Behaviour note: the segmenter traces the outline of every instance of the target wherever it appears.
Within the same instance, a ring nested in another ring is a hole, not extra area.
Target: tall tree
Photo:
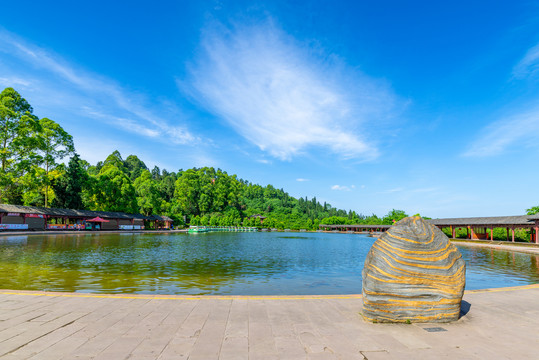
[[[148,170],[148,169],[144,162],[139,159],[136,155],[129,155],[124,162],[124,164],[127,170],[132,181],[134,181],[141,175],[144,170]]]
[[[114,152],[110,154],[104,162],[100,164],[99,162],[97,165],[99,171],[101,171],[103,167],[110,166],[110,165],[114,166],[126,174],[128,174],[127,167],[126,169],[125,164],[119,151],[115,150]]]
[[[33,110],[29,103],[17,92],[12,88],[8,87],[0,93],[0,202],[15,203],[22,203],[23,185],[20,183],[22,178],[36,162],[35,150],[37,146],[36,141],[36,135],[39,130],[39,124],[37,118],[32,114]]]
[[[83,209],[84,206],[82,198],[82,194],[88,180],[88,175],[84,167],[84,160],[80,159],[79,155],[76,152],[70,160],[67,168],[64,174],[61,176],[52,184],[54,189],[55,197],[52,203],[52,207],[71,209]]]
[[[47,118],[44,118],[40,120],[39,119],[40,131],[38,135],[39,143],[39,161],[43,166],[45,171],[44,175],[43,184],[45,188],[45,207],[48,207],[48,194],[51,181],[49,175],[50,171],[55,169],[57,165],[57,161],[75,152],[73,140],[72,136],[67,133],[59,124]]]
[[[158,166],[154,166],[154,167],[151,172],[152,176],[155,180],[159,180],[161,178],[160,169]]]
[[[0,93],[0,150],[1,170],[4,172],[8,170],[10,163],[17,154],[22,142],[21,135],[26,131],[22,128],[30,122],[28,118],[35,120],[32,115],[33,110],[29,103],[16,91],[12,88],[8,87]]]
[[[137,197],[137,202],[140,212],[145,215],[159,214],[161,209],[161,203],[164,202],[158,189],[157,182],[153,179],[151,174],[149,170],[144,170],[141,175],[135,180],[134,185]]]
[[[135,190],[131,181],[127,175],[115,166],[110,164],[104,166],[99,173],[94,179],[89,179],[92,186],[87,195],[85,195],[86,201],[91,210],[108,211],[117,211],[129,213],[136,213],[138,209]]]

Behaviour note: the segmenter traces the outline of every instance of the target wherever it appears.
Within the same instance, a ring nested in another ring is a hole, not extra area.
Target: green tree
[[[88,179],[88,175],[84,167],[85,165],[85,161],[80,159],[79,155],[76,152],[71,158],[65,172],[58,178],[52,184],[55,195],[52,206],[57,208],[76,209],[84,209],[84,204],[82,198],[83,189],[87,186]]]
[[[124,163],[124,167],[125,166],[132,181],[134,181],[139,177],[140,177],[143,171],[148,169],[144,162],[139,159],[136,155],[130,155],[125,159]]]
[[[174,200],[176,207],[180,209],[182,213],[192,216],[200,215],[199,205],[198,207],[200,193],[201,189],[199,175],[195,169],[189,169],[183,173],[181,177],[176,181],[175,188]]]
[[[38,160],[45,170],[42,182],[44,186],[44,206],[48,208],[49,190],[51,182],[50,171],[55,169],[58,165],[56,160],[60,160],[69,155],[74,154],[75,150],[72,136],[67,133],[59,124],[47,118],[39,119],[40,130],[38,134],[39,147]]]
[[[156,181],[152,177],[150,171],[144,170],[141,174],[141,176],[137,178],[133,184],[136,192],[138,209],[142,214],[146,215],[159,214],[161,211],[161,205],[163,201],[160,195]]]
[[[35,120],[32,114],[33,110],[29,103],[16,91],[12,88],[8,87],[0,93],[0,127],[2,131],[0,133],[0,151],[1,169],[3,172],[7,171],[13,159],[18,153],[19,148],[21,144],[21,136],[25,132],[23,128],[30,119]]]
[[[408,216],[403,210],[397,210],[393,209],[385,216],[384,217],[382,223],[387,225],[391,225],[396,222]]]
[[[91,187],[86,201],[91,210],[106,211],[117,211],[129,213],[136,213],[138,209],[135,189],[130,179],[125,173],[115,166],[110,164],[104,166],[96,177],[94,181],[90,181]]]
[[[36,164],[36,153],[37,143],[36,135],[39,131],[39,124],[37,118],[32,114],[33,110],[29,103],[17,92],[13,88],[7,87],[0,94],[0,202],[14,203],[18,203],[22,202],[22,195],[24,190],[21,181],[22,177]]]
[[[98,163],[96,166],[99,172],[105,167],[109,166],[113,166],[117,168],[129,176],[129,172],[125,165],[121,155],[119,151],[115,150],[114,152],[109,155],[103,163]]]
[[[539,206],[536,206],[532,207],[528,209],[526,209],[527,215],[534,215],[539,213]]]

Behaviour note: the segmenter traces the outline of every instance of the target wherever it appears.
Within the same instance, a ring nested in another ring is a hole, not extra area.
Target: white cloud
[[[438,188],[432,187],[428,187],[426,188],[419,188],[411,190],[411,192],[418,193],[432,193],[438,191]]]
[[[9,87],[18,86],[23,87],[25,88],[30,86],[31,84],[32,83],[27,80],[16,77],[0,77],[0,85],[3,87]]]
[[[342,191],[350,191],[355,188],[355,185],[350,186],[338,185],[334,185],[330,188],[333,190]]]
[[[484,128],[480,133],[480,138],[475,138],[474,142],[470,147],[463,155],[470,157],[484,157],[497,155],[501,154],[516,144],[523,148],[528,148],[536,145],[539,140],[539,107],[536,106],[529,109],[501,119]]]
[[[396,188],[389,189],[381,193],[393,193],[400,192],[404,190],[404,188],[400,187]]]
[[[380,152],[375,145],[367,140],[367,130],[386,120],[397,99],[384,84],[340,63],[335,56],[315,55],[314,50],[297,42],[270,24],[249,27],[241,26],[230,29],[219,26],[205,32],[199,56],[190,68],[190,77],[186,82],[177,82],[181,88],[192,96],[204,107],[222,119],[247,140],[280,160],[288,160],[312,147],[322,147],[345,158],[368,160],[376,158]]]
[[[168,142],[173,142],[179,144],[186,144],[199,141],[183,126],[174,124],[172,121],[160,115],[160,111],[154,107],[145,106],[146,101],[140,95],[127,91],[110,79],[87,71],[69,63],[53,52],[28,43],[7,31],[0,29],[0,53],[4,62],[0,64],[0,71],[16,73],[9,77],[0,77],[0,83],[4,86],[23,86],[25,91],[32,92],[38,90],[48,98],[47,104],[60,101],[63,109],[68,108],[78,116],[83,116],[105,122],[124,130]],[[55,117],[53,113],[47,116]]]
[[[513,69],[513,76],[518,79],[521,79],[529,76],[533,76],[539,72],[539,43],[533,47],[529,49],[525,55],[517,64]]]
[[[297,178],[296,181],[300,182],[304,182],[311,181],[309,179],[299,178]]]

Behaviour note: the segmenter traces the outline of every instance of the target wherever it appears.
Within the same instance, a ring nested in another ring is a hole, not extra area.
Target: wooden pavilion
[[[467,233],[467,239],[478,239],[493,240],[493,230],[496,228],[506,228],[507,240],[515,241],[515,230],[521,228],[526,229],[530,229],[530,242],[539,244],[539,215],[529,215],[509,216],[487,217],[451,218],[427,220],[440,229],[448,228],[455,239],[457,229],[466,229]],[[388,225],[330,225],[320,224],[319,229],[327,231],[358,232],[385,232],[392,226]]]
[[[523,228],[524,229],[530,229],[530,242],[539,243],[538,239],[539,229],[539,215],[521,215],[519,216],[480,217],[459,218],[433,219],[429,221],[441,229],[448,228],[455,239],[457,229],[466,229],[468,239],[486,239],[493,240],[493,230],[496,228],[506,228],[507,240],[510,238],[509,234],[511,233],[511,241],[515,242],[515,229]]]
[[[88,210],[60,209],[4,204],[0,204],[0,230],[76,230],[95,229],[90,220],[97,218],[106,220],[100,223],[99,230],[142,230],[145,226],[145,221],[150,223],[157,228],[163,228],[168,229],[172,224],[172,219],[166,216],[157,216],[159,215],[146,216],[139,214],[129,214],[121,212],[92,211]]]

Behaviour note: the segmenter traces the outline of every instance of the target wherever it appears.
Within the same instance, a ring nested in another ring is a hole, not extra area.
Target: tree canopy
[[[241,179],[222,170],[211,167],[195,168],[170,172],[155,166],[150,170],[144,162],[135,155],[130,155],[123,159],[119,151],[115,151],[95,165],[91,165],[76,154],[73,139],[59,124],[47,118],[39,119],[28,102],[12,88],[6,88],[0,95],[0,202],[5,203],[66,208],[167,215],[173,218],[177,224],[183,224],[185,220],[191,224],[260,226],[284,229],[318,229],[318,224],[391,224],[408,215],[403,210],[393,210],[381,218],[375,215],[365,216],[354,211],[338,209],[325,202],[321,204],[316,198],[299,197],[295,198],[282,189],[269,185],[264,186]],[[63,163],[70,157],[68,164]]]

